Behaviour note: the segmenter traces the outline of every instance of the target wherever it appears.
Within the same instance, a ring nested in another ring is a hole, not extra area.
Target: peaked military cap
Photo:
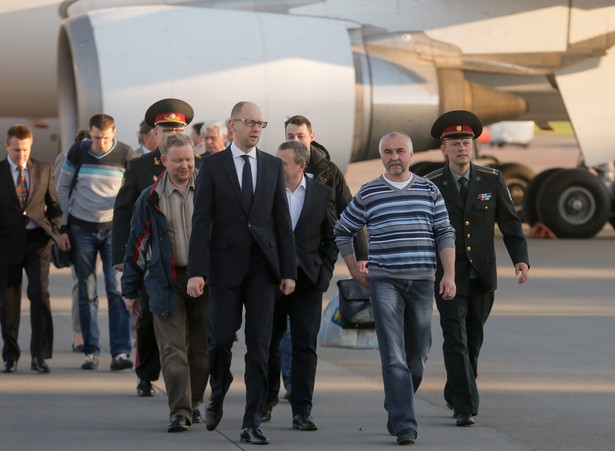
[[[156,102],[149,107],[145,114],[145,121],[149,126],[154,127],[157,125],[184,126],[188,125],[192,120],[194,116],[193,108],[186,102],[182,100],[174,98],[166,98]]]
[[[470,138],[475,139],[481,135],[482,131],[482,124],[479,118],[474,114],[465,110],[454,110],[443,114],[435,121],[432,127],[431,132],[432,137],[437,140],[448,139]]]

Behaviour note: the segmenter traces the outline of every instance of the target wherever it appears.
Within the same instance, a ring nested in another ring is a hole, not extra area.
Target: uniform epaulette
[[[500,171],[497,169],[490,167],[476,166],[477,172],[479,172],[491,174],[498,175]]]
[[[431,180],[432,179],[442,176],[443,172],[443,168],[440,168],[424,176],[424,178]]]

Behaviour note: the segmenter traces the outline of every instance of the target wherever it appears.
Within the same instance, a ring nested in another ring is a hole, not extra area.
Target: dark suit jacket
[[[30,181],[26,206],[22,209],[18,200],[9,162],[5,159],[0,162],[0,264],[5,265],[17,264],[23,260],[26,240],[26,225],[30,219],[37,223],[57,243],[62,213],[54,182],[53,169],[50,164],[31,159],[27,163]]]
[[[485,290],[488,291],[497,289],[496,259],[494,245],[494,229],[496,222],[503,235],[503,239],[513,264],[524,262],[529,265],[527,242],[522,230],[522,224],[517,215],[502,174],[496,169],[471,164],[467,201],[465,207],[456,186],[448,164],[427,176],[440,189],[445,201],[450,221],[456,232],[456,247],[455,278],[458,294],[468,294],[471,266],[475,269]],[[438,259],[437,280],[441,280],[442,267]]]
[[[313,286],[323,292],[327,290],[332,275],[338,252],[333,233],[333,228],[336,221],[336,217],[331,188],[306,176],[306,193],[303,207],[294,231],[297,254],[298,267],[302,269]]]
[[[251,209],[248,213],[242,198],[241,191],[230,147],[225,150],[207,157],[197,176],[194,203],[193,226],[190,243],[188,276],[202,276],[211,284],[230,286],[239,285],[247,273],[250,251],[253,241],[260,248],[276,278],[287,278],[296,279],[296,251],[286,198],[281,160],[257,149],[257,180]]]
[[[114,204],[114,208],[112,234],[112,265],[122,264],[124,260],[125,249],[130,230],[130,224],[134,206],[139,196],[143,190],[153,184],[155,181],[165,169],[164,165],[160,162],[160,151],[158,147],[156,150],[128,161],[124,175],[122,186],[119,191]]]

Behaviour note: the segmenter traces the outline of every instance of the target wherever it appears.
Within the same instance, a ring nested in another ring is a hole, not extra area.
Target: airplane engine
[[[58,92],[62,142],[70,144],[77,129],[87,127],[90,115],[103,112],[114,116],[118,125],[118,139],[134,145],[137,127],[149,105],[161,98],[177,97],[187,101],[195,108],[195,120],[227,119],[235,102],[248,99],[261,106],[270,125],[262,136],[261,147],[273,151],[284,138],[283,122],[291,115],[303,114],[313,122],[317,140],[327,147],[342,171],[349,162],[378,158],[378,141],[384,133],[394,130],[406,131],[412,138],[417,151],[435,147],[429,131],[434,120],[445,110],[461,108],[470,109],[484,116],[486,122],[516,117],[525,111],[527,105],[521,98],[467,81],[462,70],[450,63],[460,60],[460,50],[434,41],[421,33],[390,33],[365,29],[354,23],[322,18],[180,6],[156,5],[101,9],[73,16],[64,21],[60,30],[58,62]]]
[[[195,109],[195,121],[227,120],[234,104],[243,100],[253,101],[263,109],[268,125],[259,146],[273,152],[284,139],[284,121],[291,115],[302,114],[316,122],[319,139],[335,152],[336,161],[349,163],[352,146],[355,109],[355,70],[348,28],[355,25],[339,21],[274,14],[159,5],[143,7],[126,7],[93,11],[66,19],[62,24],[59,40],[59,107],[63,143],[71,142],[77,129],[87,127],[90,116],[103,111],[116,119],[119,140],[135,144],[137,127],[148,107],[160,98],[175,97],[187,100]]]

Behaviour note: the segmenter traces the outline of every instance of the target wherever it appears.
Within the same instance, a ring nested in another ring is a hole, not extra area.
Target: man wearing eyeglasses
[[[241,441],[256,444],[269,443],[260,428],[267,391],[267,370],[268,350],[271,339],[275,298],[278,291],[286,295],[293,293],[296,277],[296,254],[290,216],[286,200],[284,175],[281,160],[256,148],[263,130],[266,126],[261,109],[252,102],[240,102],[232,109],[230,127],[234,133],[233,142],[226,149],[207,158],[197,177],[192,232],[190,243],[187,293],[194,297],[201,295],[207,283],[210,297],[210,328],[209,351],[211,395],[206,410],[206,425],[208,430],[214,430],[222,419],[224,399],[233,379],[230,369],[234,337],[242,323],[242,310],[245,306],[245,337],[247,349],[245,360],[246,404],[240,436]]]
[[[166,135],[176,132],[183,133],[186,127],[192,120],[194,114],[191,106],[183,100],[168,98],[156,102],[149,107],[145,115],[145,124],[152,128],[156,138],[155,150],[128,162],[122,185],[115,201],[112,234],[112,263],[117,270],[122,271],[126,245],[129,236],[133,207],[142,191],[156,181],[165,168],[161,161],[161,152]],[[155,392],[151,382],[159,379],[160,369],[160,359],[154,333],[152,314],[149,309],[148,297],[144,290],[140,291],[140,311],[137,321],[137,343],[135,371],[139,379],[137,393],[140,398],[154,396]],[[193,413],[192,423],[201,421],[198,410]],[[135,306],[128,306],[131,310]]]

